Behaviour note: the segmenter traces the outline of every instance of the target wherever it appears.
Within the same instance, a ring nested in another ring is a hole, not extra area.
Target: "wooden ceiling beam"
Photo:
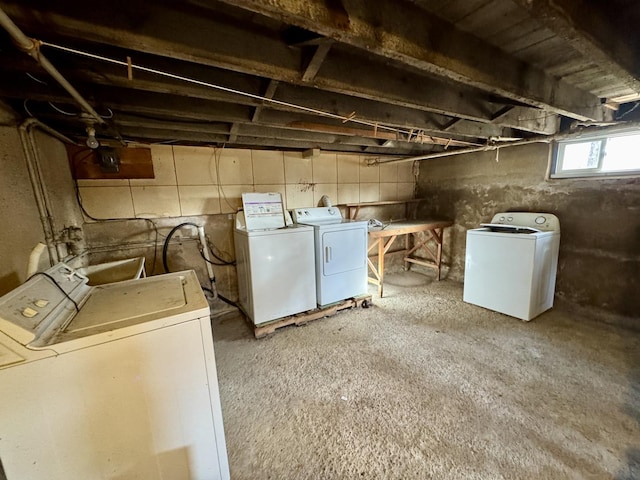
[[[626,41],[624,35],[620,35],[620,31],[625,28],[624,20],[620,17],[615,25],[609,20],[609,16],[605,10],[613,7],[607,2],[592,2],[581,0],[515,0],[516,3],[534,17],[543,25],[561,38],[584,56],[600,66],[604,71],[611,72],[616,78],[624,80],[625,85],[640,95],[640,47],[637,43]],[[637,29],[637,24],[626,28]]]
[[[324,42],[314,47],[307,47],[314,49],[310,59],[305,68],[302,77],[302,82],[309,83],[314,80],[332,45],[332,42]]]
[[[358,119],[370,122],[383,124],[399,128],[420,129],[435,135],[443,133],[441,126],[451,121],[451,117],[393,105],[380,104],[374,101],[293,85],[280,83],[271,80],[263,96],[268,98],[275,94],[275,87],[279,84],[276,98],[281,101],[327,111],[336,114],[345,114],[355,111]],[[139,91],[182,96],[255,107],[252,121],[258,121],[262,111],[275,110],[296,113],[300,111],[286,106],[258,100],[204,87],[180,83],[173,80],[142,75],[136,75],[130,82],[120,69],[107,67],[96,72],[91,68],[69,70],[68,78],[83,91],[95,90],[95,85],[113,88],[122,93]],[[448,135],[472,139],[514,135],[503,125],[461,120],[455,127],[448,130]],[[0,95],[4,86],[6,95],[16,94],[24,98],[46,89],[42,84],[21,76],[22,66],[9,63],[9,69],[18,68],[12,75],[6,74],[6,83],[0,81]],[[220,77],[212,76],[205,67],[198,67],[204,69],[198,77],[226,86],[231,84],[237,74],[221,71]],[[259,94],[258,86],[241,76],[237,81],[250,93]],[[555,126],[536,125],[537,133],[553,133]],[[23,84],[25,88],[17,90],[10,85]],[[528,121],[529,125],[534,126],[534,122]],[[197,71],[190,70],[194,75]],[[38,70],[25,70],[34,72]]]
[[[274,96],[279,83],[277,80],[270,80],[268,85],[263,96],[268,99],[273,99]],[[257,106],[254,111],[252,119],[252,122],[257,122],[263,109],[265,104],[270,105],[270,102],[264,102]]]
[[[149,4],[139,25],[132,29],[128,12],[113,9],[107,1],[64,11],[64,2],[52,2],[46,6],[48,11],[33,12],[29,7],[13,3],[3,6],[7,14],[27,31],[42,37],[53,36],[95,42],[133,51],[134,62],[141,52],[179,61],[181,71],[185,61],[226,69],[299,85],[303,84],[299,71],[303,55],[301,51],[288,45],[280,38],[251,30],[249,26],[241,26],[220,22],[179,9],[171,9],[166,5]],[[492,112],[500,107],[484,100],[478,91],[464,91],[432,78],[396,68],[372,55],[356,55],[341,51],[332,51],[314,80],[314,87],[325,91],[413,109],[488,123]],[[534,130],[529,129],[530,121],[517,121],[501,126],[539,133],[534,122]]]
[[[259,0],[222,0],[225,2],[316,33],[349,45],[459,83],[580,120],[603,120],[603,110],[598,97],[549,76],[543,71],[513,57],[416,6],[406,3],[400,9],[394,0],[378,0],[374,9],[368,0],[340,0],[342,20],[336,21],[334,4],[321,0],[282,0],[271,2]]]

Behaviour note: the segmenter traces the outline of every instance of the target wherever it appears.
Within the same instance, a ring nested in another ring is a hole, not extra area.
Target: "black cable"
[[[234,266],[237,264],[234,262],[228,262],[224,261],[224,263],[217,263],[210,260],[206,258],[206,257],[201,250],[200,254],[203,259],[204,260],[208,263],[217,266]],[[210,251],[214,257],[220,260],[220,258],[213,253],[210,248]]]
[[[176,231],[185,226],[192,226],[198,228],[200,226],[192,222],[184,222],[174,227],[169,233],[165,239],[163,247],[162,256],[162,260],[164,269],[166,273],[170,273],[170,270],[168,266],[167,257],[167,252],[170,240]]]
[[[224,264],[225,265],[231,265],[235,266],[237,261],[233,260],[227,260],[223,258],[219,255],[215,253],[215,250],[218,250],[209,240],[207,237],[207,245],[209,248],[210,253],[218,260]]]
[[[166,273],[170,273],[167,261],[167,252],[170,240],[176,231],[185,226],[192,226],[198,228],[200,226],[192,222],[184,222],[174,227],[169,233],[164,241],[162,257],[163,265]],[[239,308],[238,304],[226,298],[218,293],[217,297],[224,302],[234,307]],[[201,287],[203,291],[207,291],[214,295],[213,290],[205,287]],[[206,260],[214,265],[218,265],[205,258],[203,253],[200,251],[201,256]],[[211,279],[212,283],[215,283],[215,278]],[[228,263],[223,264],[228,266]]]
[[[239,305],[237,303],[230,300],[219,294],[218,293],[217,297],[224,302],[234,307],[239,309]]]
[[[217,294],[217,298],[218,298],[224,302],[234,307],[239,309],[239,305],[235,302],[234,302],[219,294]],[[206,287],[201,286],[201,290],[208,292],[213,296],[215,296],[213,290]]]
[[[79,306],[56,281],[52,276],[44,272],[36,272],[27,279],[26,281],[28,281],[36,276],[40,275],[44,276],[50,280],[64,295],[65,297],[73,303],[77,312],[79,312]]]

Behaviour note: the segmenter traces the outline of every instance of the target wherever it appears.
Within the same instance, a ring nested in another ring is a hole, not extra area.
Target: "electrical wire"
[[[27,279],[26,281],[28,281],[36,276],[40,275],[45,277],[49,279],[64,295],[67,299],[71,301],[75,307],[76,311],[79,312],[79,307],[76,301],[73,300],[67,293],[56,281],[52,276],[44,272],[36,272]]]
[[[221,148],[219,148],[214,146],[214,155],[215,161],[216,175],[218,180],[219,190],[225,202],[232,212],[235,212],[237,209],[237,207],[231,204],[229,200],[224,191],[223,183],[221,179],[220,172],[220,163],[222,151],[225,147],[225,143]]]
[[[33,80],[39,83],[44,85],[48,85],[48,83],[44,81],[37,78],[31,74],[27,72],[25,72],[26,75]]]
[[[617,121],[618,120],[622,119],[630,114],[638,108],[640,107],[640,101],[637,101],[631,108],[622,114],[617,117]]]
[[[25,99],[23,102],[23,107],[26,112],[30,117],[34,117],[34,116],[30,111],[28,108],[27,104],[29,100],[30,99]]]
[[[220,263],[214,262],[206,258],[202,251],[200,251],[200,255],[204,261],[212,265],[219,266],[235,266],[236,264],[235,262],[231,262],[221,261],[224,263]],[[210,251],[214,257],[215,257],[219,260],[221,259],[214,254],[212,253],[210,248]]]
[[[216,298],[218,298],[224,302],[234,307],[240,309],[239,305],[235,302],[223,296],[218,293]],[[213,296],[214,292],[209,288],[202,286],[201,285],[202,290],[208,292]]]
[[[62,114],[68,116],[78,116],[78,114],[64,111],[51,102],[49,101],[48,103],[53,109]]]
[[[163,246],[162,260],[165,271],[169,273],[170,271],[167,260],[167,254],[169,243],[175,232],[185,226],[191,226],[197,228],[201,227],[193,222],[184,222],[180,224],[172,228],[172,229],[166,237]],[[210,260],[206,258],[203,252],[199,250],[201,257],[207,262],[213,265],[220,266],[228,266],[235,265],[235,262],[230,262],[220,257],[213,252],[211,248],[209,248],[211,254],[222,263],[217,263]],[[211,245],[207,240],[207,246]]]
[[[227,260],[222,257],[222,252],[211,243],[208,237],[205,237],[207,242],[207,245],[211,254],[224,265],[236,265],[236,261],[234,260]],[[219,254],[216,253],[216,250],[218,250]]]
[[[77,162],[84,160],[93,154],[93,151],[85,152],[81,150],[72,156],[72,166],[76,199],[78,205],[83,215],[91,220],[101,223],[111,222],[134,221],[143,221],[150,225],[155,233],[154,242],[153,241],[154,248],[151,272],[155,271],[157,259],[157,247],[159,236],[160,236],[157,225],[151,219],[145,218],[128,217],[126,218],[99,218],[92,215],[87,211],[83,204],[77,178]],[[77,156],[81,153],[85,153],[85,156],[79,160]]]
[[[224,302],[234,307],[239,309],[240,308],[238,304],[238,303],[235,302],[229,299],[228,299],[219,293],[217,294],[218,298]]]
[[[114,114],[112,110],[108,107],[107,106],[107,110],[109,111],[109,116],[107,116],[99,115],[104,119],[109,119],[113,118]]]
[[[166,237],[163,247],[162,256],[162,260],[164,268],[166,273],[170,273],[167,258],[167,254],[169,243],[176,231],[183,227],[187,226],[191,226],[199,228],[200,226],[192,222],[184,222],[180,224],[172,228],[172,229]],[[226,303],[237,308],[239,308],[238,304],[228,299],[222,295],[218,291],[217,297]],[[216,265],[220,265],[206,259],[202,251],[200,251],[201,257],[210,263]],[[206,287],[201,286],[202,290],[210,292],[214,296],[214,292],[210,289]],[[215,284],[215,276],[211,281]],[[226,263],[222,265],[230,265]],[[218,258],[215,254],[216,258]]]
[[[389,126],[374,121],[362,120],[353,115],[341,115],[301,105],[283,101],[215,84],[176,74],[139,65],[67,47],[44,41],[40,41],[41,45],[77,55],[153,74],[229,93],[276,105],[342,121],[343,123],[350,122],[371,127],[375,130],[384,130],[396,133],[398,135],[409,135],[419,129],[403,129]]]

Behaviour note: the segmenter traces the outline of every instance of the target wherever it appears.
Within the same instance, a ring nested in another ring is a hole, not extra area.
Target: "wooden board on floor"
[[[254,336],[258,339],[274,333],[277,330],[292,325],[301,326],[311,321],[332,316],[341,311],[347,309],[371,305],[372,295],[363,295],[354,297],[335,304],[286,317],[256,326],[250,323],[254,330]],[[248,321],[251,322],[249,318],[245,316]]]

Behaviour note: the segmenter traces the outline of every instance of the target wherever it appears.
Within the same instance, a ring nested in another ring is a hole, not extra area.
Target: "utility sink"
[[[88,285],[93,286],[129,280],[136,279],[146,276],[144,267],[145,257],[136,257],[133,258],[103,263],[91,265],[84,267],[77,268],[78,272],[88,277],[89,280]]]

